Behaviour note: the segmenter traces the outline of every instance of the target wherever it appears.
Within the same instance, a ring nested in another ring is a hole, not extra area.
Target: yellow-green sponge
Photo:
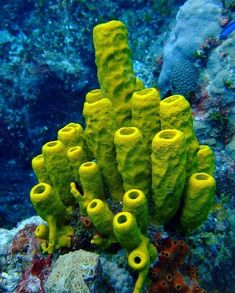
[[[215,179],[207,173],[194,173],[189,179],[181,215],[180,220],[180,229],[187,233],[191,232],[194,229],[201,225],[207,218],[209,212],[213,205],[214,201],[215,188],[216,186]]]
[[[199,144],[193,129],[193,120],[192,113],[189,102],[181,95],[173,95],[161,101],[160,106],[161,128],[164,129],[177,129],[183,132],[185,136],[186,143],[187,149],[187,175],[188,177],[193,173],[197,172],[197,152],[199,148]]]
[[[32,188],[30,194],[31,201],[35,209],[40,216],[48,223],[48,228],[44,225],[39,225],[36,230],[36,236],[40,239],[42,243],[42,250],[49,253],[53,253],[56,247],[66,247],[70,246],[71,242],[71,237],[70,237],[73,233],[72,227],[68,226],[64,226],[65,221],[71,217],[71,211],[65,207],[58,195],[49,184],[43,183],[39,183]]]
[[[65,220],[66,212],[66,208],[58,195],[49,184],[43,183],[39,183],[32,188],[30,194],[30,198],[33,205],[38,214],[43,220],[47,221],[48,216],[52,216],[55,217],[57,222],[62,222],[62,224]]]
[[[102,92],[101,89],[94,89],[90,91],[86,94],[85,100],[86,102],[90,102],[92,103],[97,101],[103,98]]]
[[[83,138],[82,140],[83,129],[81,125],[76,123],[71,123],[61,128],[58,132],[58,139],[63,143],[66,148],[68,148],[79,145],[79,146],[83,147]]]
[[[76,180],[80,183],[79,169],[82,164],[86,162],[86,156],[83,150],[80,146],[74,146],[76,147],[72,147],[67,150],[67,155],[69,162],[70,166],[72,169],[74,176],[75,180]]]
[[[124,195],[123,200],[123,211],[126,211],[132,213],[135,217],[137,221],[137,223],[140,228],[142,233],[146,234],[147,229],[148,225],[148,207],[147,200],[145,194],[140,190],[136,189],[132,189],[127,191]]]
[[[58,140],[54,141],[51,141],[42,146],[42,151],[45,161],[46,169],[55,191],[59,196],[65,205],[70,205],[74,203],[74,199],[70,191],[70,183],[74,181],[73,173],[68,161],[65,148],[62,142]]]
[[[136,218],[135,217],[132,213],[128,212],[118,212],[120,213],[116,214],[113,220],[113,231],[116,238],[122,247],[126,249],[129,253],[133,250],[137,247],[138,247],[142,240],[143,236],[137,224]]]
[[[53,253],[55,249],[66,248],[72,247],[71,246],[72,242],[72,238],[74,234],[74,231],[72,227],[68,225],[52,227],[50,220],[49,222],[49,226],[42,224],[38,225],[35,231],[35,235],[41,244],[41,247],[44,252]]]
[[[151,176],[150,157],[148,153],[146,144],[144,143],[142,133],[135,127],[123,127],[116,131],[114,138],[114,141],[116,148],[118,167],[118,169],[122,176],[124,188],[125,191],[135,188],[143,191],[146,196],[148,197],[151,185]]]
[[[149,270],[151,263],[155,260],[157,256],[157,252],[155,247],[150,243],[148,238],[144,237],[143,237],[142,241],[138,247],[131,252],[128,256],[128,263],[130,267],[134,270],[138,271],[138,277],[134,288],[133,293],[141,293],[142,291],[143,284],[145,283]]]
[[[51,184],[51,182],[47,173],[46,166],[45,167],[45,162],[44,158],[42,154],[40,154],[32,159],[32,167],[35,174],[39,182],[42,182],[46,183]]]
[[[206,173],[210,175],[213,175],[215,166],[214,159],[214,154],[212,150],[209,146],[205,145],[200,145],[199,149],[197,153],[198,167],[198,172],[202,172]]]
[[[143,136],[144,140],[147,145],[149,149],[149,153],[151,153],[151,143],[154,136],[161,129],[159,113],[160,95],[158,91],[154,88],[150,88],[135,92],[134,92],[131,99],[132,121],[132,125],[138,128],[141,132]]]
[[[120,212],[114,217],[113,222],[113,228],[114,234],[116,238],[123,248],[125,248],[128,252],[128,262],[131,268],[138,271],[138,276],[133,293],[140,293],[147,276],[150,265],[154,260],[157,256],[157,251],[145,236],[141,234],[140,230],[137,225],[135,217],[132,213],[126,212]]]
[[[79,173],[81,182],[83,189],[84,192],[88,193],[93,194],[93,197],[96,198],[104,199],[104,190],[102,178],[100,170],[96,162],[85,162],[80,166]]]
[[[86,161],[91,160],[92,160],[94,156],[93,155],[87,145],[86,139],[82,126],[78,123],[73,123],[71,122],[58,131],[58,138],[64,145],[66,149],[70,148],[71,147],[78,146],[82,147]]]
[[[155,222],[159,224],[164,224],[170,220],[174,215],[176,213],[179,206],[186,179],[186,146],[183,132],[176,129],[165,129],[156,134],[152,142],[152,196],[154,204],[154,209],[152,217]]]
[[[115,238],[114,240],[113,228],[112,224],[114,215],[113,214],[106,203],[99,199],[93,199],[89,204],[87,208],[87,213],[92,223],[95,227],[99,234],[94,236],[92,241],[90,242],[104,249],[109,247],[113,242],[116,242]]]
[[[78,203],[79,203],[80,211],[82,214],[86,214],[86,210],[88,205],[92,200],[97,198],[102,199],[104,199],[104,190],[103,183],[100,170],[98,166],[95,162],[85,162],[80,166],[79,170],[79,174],[81,185],[83,189],[83,194],[80,193],[77,189],[75,184],[71,182],[71,191]]]
[[[108,189],[111,196],[115,201],[121,201],[123,196],[122,178],[118,171],[115,148],[113,140],[114,134],[116,130],[117,124],[116,126],[115,114],[112,107],[112,104],[109,99],[105,98],[94,102],[85,102],[84,105],[83,114],[85,118],[86,123],[86,127],[85,131],[87,138],[89,146],[92,150],[95,156],[97,162],[101,170],[105,185]]]
[[[102,92],[104,98],[110,99],[117,115],[117,120],[120,126],[128,126],[131,119],[131,113],[129,101],[133,92],[136,90],[136,79],[133,68],[131,57],[131,51],[128,45],[128,33],[124,23],[114,20],[109,22],[95,26],[93,32],[93,39],[95,50],[95,60],[97,67],[99,84],[100,84]],[[141,85],[138,82],[138,87]]]

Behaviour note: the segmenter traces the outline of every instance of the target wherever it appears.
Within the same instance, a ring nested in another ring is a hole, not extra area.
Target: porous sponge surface
[[[152,162],[152,187],[154,207],[153,220],[159,224],[165,224],[176,212],[179,206],[184,187],[186,180],[186,172],[185,168],[186,164],[186,145],[183,132],[174,129],[161,130],[158,134],[155,135],[152,144],[152,150],[153,150],[151,158]]]
[[[151,183],[151,175],[150,162],[146,144],[140,131],[135,127],[123,127],[116,131],[114,138],[114,142],[116,147],[116,157],[118,164],[118,169],[121,175],[122,175],[124,190],[127,191],[133,188],[141,189],[147,196],[149,194]]]
[[[86,122],[86,128],[85,132],[88,140],[88,145],[91,147],[94,154],[97,162],[101,170],[104,181],[107,186],[109,191],[113,198],[120,201],[123,195],[122,180],[121,176],[118,171],[116,159],[115,148],[113,140],[114,134],[117,128],[117,125],[114,110],[113,110],[111,101],[107,97],[92,103],[90,102],[85,102],[83,112]]]
[[[118,122],[120,126],[126,125],[131,119],[131,113],[129,101],[136,87],[136,77],[135,77],[131,60],[131,51],[128,45],[128,41],[127,39],[128,33],[123,23],[119,21],[111,21],[107,23],[98,25],[94,29],[93,34],[94,44],[96,55],[96,63],[98,70],[98,78],[101,88],[104,97],[109,98],[114,106]]]

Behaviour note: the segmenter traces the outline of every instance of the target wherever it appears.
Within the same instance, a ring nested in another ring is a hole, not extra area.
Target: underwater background
[[[95,55],[92,43],[92,32],[95,25],[115,19],[123,22],[127,28],[135,75],[141,79],[146,87],[154,87],[160,90],[162,98],[175,94],[183,94],[191,104],[194,118],[194,129],[200,144],[207,144],[213,149],[215,156],[216,200],[207,221],[186,238],[160,227],[158,232],[162,240],[172,237],[185,240],[189,244],[190,255],[185,259],[197,267],[198,283],[208,292],[235,292],[235,111],[235,0],[144,1],[140,0],[134,1],[35,0],[23,0],[6,1],[2,0],[0,15],[0,134],[0,292],[43,292],[41,281],[36,272],[30,281],[24,277],[27,267],[35,260],[29,256],[35,248],[34,244],[28,244],[29,239],[33,239],[32,225],[40,223],[36,213],[30,201],[29,194],[31,187],[37,183],[31,164],[32,158],[41,153],[42,145],[56,138],[57,131],[69,122],[77,122],[85,126],[82,113],[86,92],[99,87],[95,62]],[[113,255],[104,253],[101,263],[105,281],[97,281],[99,273],[94,273],[87,282],[90,292],[132,292],[134,276],[118,264],[126,262],[124,252],[120,251]],[[39,265],[47,269],[45,276],[50,272],[51,260],[47,260]],[[66,289],[54,291],[50,288],[45,292],[78,292],[74,289]],[[80,249],[90,245],[85,239]]]

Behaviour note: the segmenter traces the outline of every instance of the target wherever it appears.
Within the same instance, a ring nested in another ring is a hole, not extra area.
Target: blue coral
[[[133,277],[131,276],[129,271],[127,270],[128,266],[126,259],[125,251],[121,250],[115,255],[113,255],[103,254],[101,258],[100,258],[102,269],[103,278],[105,279],[115,292],[120,293],[131,293],[133,289],[135,283]]]

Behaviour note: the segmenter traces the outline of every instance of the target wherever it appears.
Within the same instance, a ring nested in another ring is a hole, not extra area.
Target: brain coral
[[[68,253],[59,257],[54,266],[54,268],[45,285],[46,292],[50,293],[61,292],[75,292],[86,293],[95,292],[96,282],[95,277],[99,269],[99,254],[89,252],[82,250],[77,251]]]
[[[170,91],[174,93],[181,93],[173,90],[172,83],[177,79],[174,75],[177,70],[173,70],[175,66],[179,67],[178,63],[183,69],[181,72],[180,81],[184,80],[185,85],[191,85],[190,90],[192,89],[193,84],[191,80],[192,75],[194,79],[193,83],[197,83],[197,79],[198,75],[194,73],[193,65],[194,61],[194,53],[208,36],[217,36],[220,32],[219,19],[222,7],[221,5],[221,1],[217,0],[210,0],[206,1],[200,0],[188,0],[180,9],[176,18],[176,23],[170,34],[168,39],[164,47],[163,56],[163,66],[158,80],[158,84],[163,95]],[[181,89],[181,82],[175,82],[176,90]],[[183,88],[186,91],[187,87]]]
[[[191,92],[195,90],[197,86],[197,82],[199,74],[198,70],[193,66],[192,67],[192,63],[185,59],[181,59],[183,60],[178,60],[172,65],[171,76],[171,84],[173,91],[177,93],[181,93],[186,96]]]

